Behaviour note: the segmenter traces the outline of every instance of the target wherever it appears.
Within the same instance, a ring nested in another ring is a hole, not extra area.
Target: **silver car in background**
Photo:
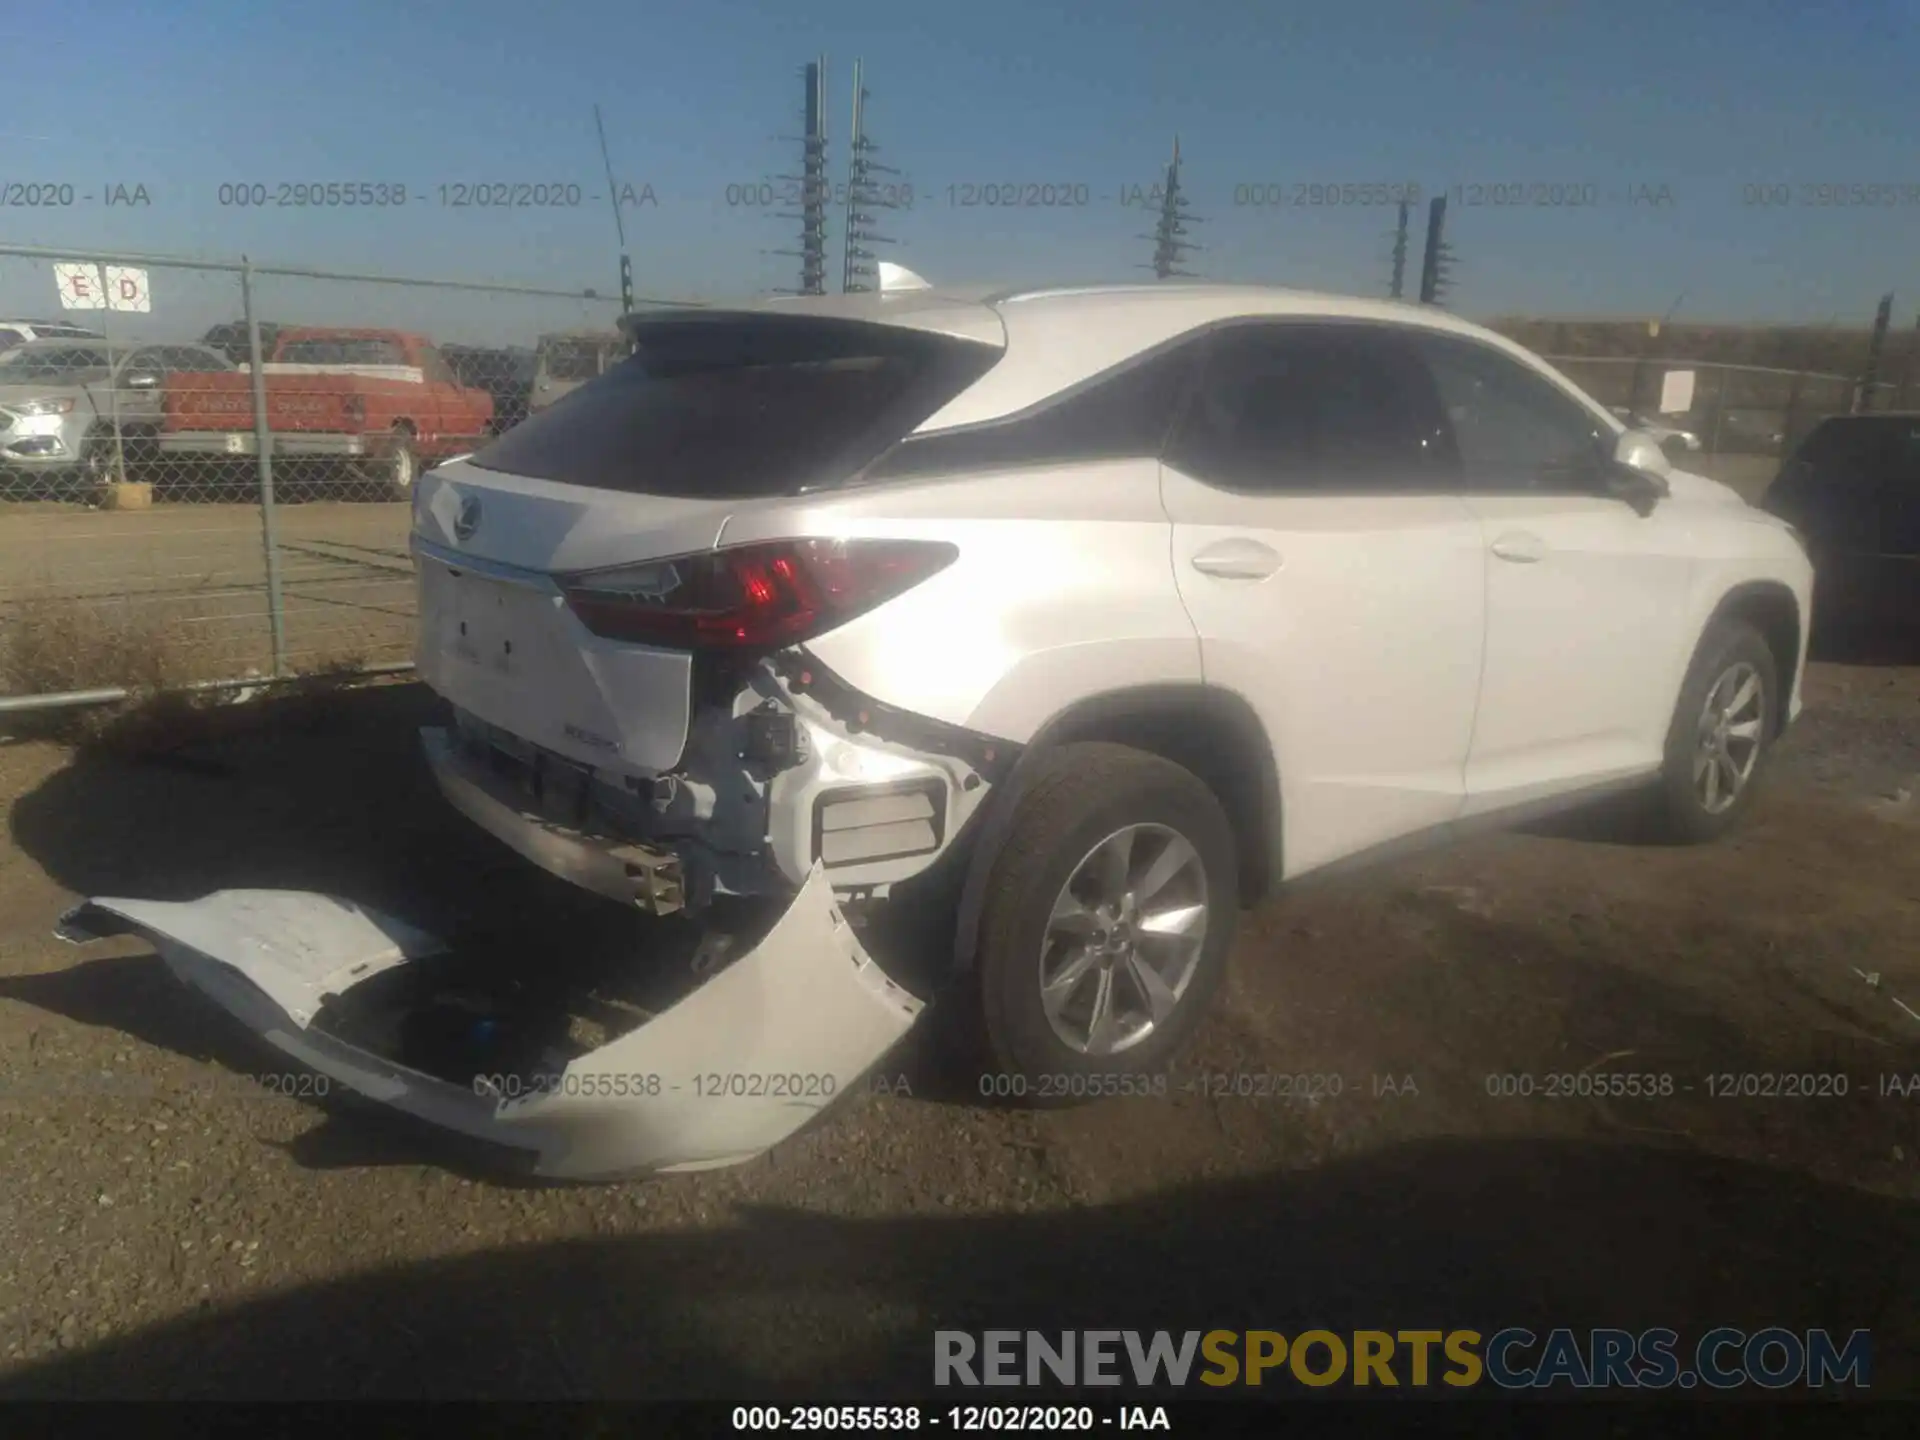
[[[220,352],[199,344],[113,344],[103,341],[60,339],[34,341],[0,352],[0,488],[12,493],[37,479],[65,490],[88,491],[114,471],[116,420],[122,454],[128,462],[148,459],[163,418],[164,378],[171,372],[232,371],[235,366]]]

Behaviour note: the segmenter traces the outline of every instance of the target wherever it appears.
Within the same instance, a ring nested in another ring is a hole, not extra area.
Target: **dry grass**
[[[1870,348],[1869,326],[1751,325],[1675,321],[1661,327],[1658,336],[1649,335],[1645,319],[1566,319],[1508,316],[1484,320],[1489,327],[1542,354],[1573,357],[1644,358],[1652,362],[1688,360],[1703,364],[1746,365],[1856,377],[1865,368]],[[1920,331],[1896,325],[1886,338],[1882,354],[1881,379],[1891,381],[1910,374],[1920,361]]]
[[[129,692],[123,701],[30,712],[4,718],[11,732],[81,745],[148,750],[175,748],[228,728],[245,691],[190,689],[198,683],[242,678],[251,668],[214,639],[206,626],[139,602],[38,597],[17,601],[0,614],[0,694],[29,695],[116,688]],[[298,656],[294,683],[272,687],[271,694],[296,696],[326,694],[353,683],[366,662],[364,655],[342,651]]]
[[[15,602],[0,620],[0,692],[26,695],[110,688],[125,688],[130,698],[118,705],[74,707],[19,716],[22,726],[37,734],[80,742],[104,739],[137,714],[146,723],[163,722],[214,702],[211,696],[182,691],[183,686],[219,677],[221,658],[200,627],[171,619],[159,610],[120,601],[34,597]]]

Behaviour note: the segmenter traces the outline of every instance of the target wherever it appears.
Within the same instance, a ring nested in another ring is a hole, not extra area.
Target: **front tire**
[[[980,919],[975,979],[989,1058],[998,1071],[1021,1078],[1029,1100],[1065,1100],[1102,1093],[1100,1087],[1074,1084],[1082,1077],[1143,1074],[1159,1068],[1191,1037],[1222,977],[1239,908],[1235,844],[1229,821],[1212,791],[1193,774],[1158,756],[1109,743],[1082,743],[1055,750],[1024,793],[1004,844],[993,860]]]
[[[1664,838],[1683,844],[1707,843],[1727,833],[1749,809],[1777,733],[1779,680],[1775,657],[1762,635],[1745,621],[1726,619],[1713,622],[1703,636],[1682,689],[1670,727],[1659,790],[1656,822]]]

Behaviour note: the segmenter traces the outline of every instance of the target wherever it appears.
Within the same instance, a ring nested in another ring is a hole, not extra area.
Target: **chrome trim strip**
[[[417,559],[429,559],[448,569],[470,573],[491,580],[552,595],[560,594],[559,586],[553,576],[545,572],[469,555],[424,539],[416,534],[410,537],[410,547]]]

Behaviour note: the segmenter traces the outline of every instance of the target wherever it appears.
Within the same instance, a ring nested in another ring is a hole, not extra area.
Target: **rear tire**
[[[1212,791],[1193,774],[1161,757],[1110,743],[1069,744],[1048,755],[1025,793],[989,874],[979,925],[974,978],[991,1073],[980,1077],[982,1092],[1051,1105],[1130,1091],[1110,1081],[1156,1071],[1191,1037],[1222,977],[1239,909],[1235,844],[1229,821]]]
[[[1735,826],[1751,804],[1777,735],[1779,679],[1773,652],[1753,625],[1733,618],[1712,622],[1702,638],[1682,689],[1669,730],[1654,819],[1661,836],[1674,843],[1697,844],[1716,840]]]

